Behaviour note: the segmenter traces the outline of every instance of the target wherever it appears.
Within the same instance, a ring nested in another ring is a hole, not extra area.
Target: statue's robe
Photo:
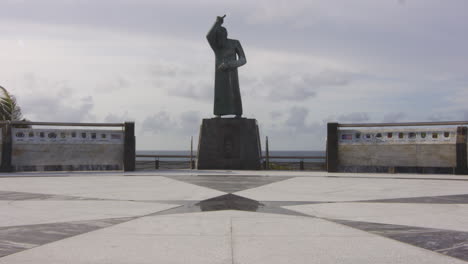
[[[208,41],[214,52],[216,57],[215,70],[215,81],[214,104],[214,115],[218,116],[227,115],[232,115],[241,116],[243,112],[242,109],[242,104],[239,86],[238,72],[237,68],[245,64],[246,60],[241,44],[238,40],[228,39],[221,41],[217,40],[216,31],[221,26],[215,22],[215,24],[207,35]],[[218,67],[223,63],[227,65],[227,69],[223,70]],[[222,45],[218,44],[222,41]]]

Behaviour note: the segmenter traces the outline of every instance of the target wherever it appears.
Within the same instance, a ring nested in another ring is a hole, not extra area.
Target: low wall
[[[12,158],[11,162],[15,171],[69,170],[122,170],[124,159],[124,132],[117,130],[91,130],[69,129],[44,129],[12,128]]]
[[[363,128],[348,128],[353,124],[345,124],[329,123],[328,129],[327,152],[327,170],[331,172],[335,171],[342,172],[404,172],[437,173],[453,173],[462,174],[466,173],[468,160],[467,155],[466,127],[442,126],[417,126],[409,128],[402,128],[395,124],[360,124]],[[389,127],[379,127],[384,125]]]
[[[382,130],[340,130],[338,138],[338,161],[341,166],[389,166],[394,167],[398,166],[413,167],[456,167],[456,129],[452,128],[445,129],[426,129],[422,130],[416,129]]]

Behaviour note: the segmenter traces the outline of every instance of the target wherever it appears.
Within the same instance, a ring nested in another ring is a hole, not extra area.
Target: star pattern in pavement
[[[468,262],[468,232],[464,231],[433,228],[409,225],[393,224],[351,220],[316,215],[313,211],[305,211],[295,206],[321,204],[326,207],[330,204],[340,203],[345,204],[351,203],[359,205],[363,203],[404,204],[434,204],[454,206],[468,204],[468,194],[458,193],[447,195],[442,195],[407,197],[399,195],[394,198],[354,200],[339,201],[322,199],[318,201],[310,200],[292,200],[264,201],[260,199],[256,200],[239,194],[246,190],[254,190],[264,188],[271,184],[282,186],[283,182],[297,178],[290,176],[225,175],[201,175],[177,175],[163,176],[166,178],[193,186],[194,185],[211,190],[225,192],[223,194],[198,200],[149,199],[131,200],[118,197],[112,198],[94,198],[89,195],[81,196],[76,192],[65,195],[8,190],[0,190],[0,202],[21,203],[32,201],[52,202],[57,201],[69,201],[70,203],[90,201],[101,203],[108,201],[123,202],[136,202],[140,204],[166,204],[165,208],[155,209],[148,213],[126,217],[105,218],[82,221],[53,222],[49,223],[0,227],[0,257],[59,241],[64,239],[110,227],[127,222],[131,223],[143,218],[148,222],[148,217],[171,215],[178,215],[184,218],[183,214],[234,210],[239,211],[263,213],[323,220],[366,232],[459,259]],[[399,180],[420,181],[433,181],[434,179],[405,178],[401,176],[394,178]],[[370,177],[347,177],[348,180],[365,181]],[[339,192],[354,186],[345,187],[338,188]],[[346,177],[322,177],[333,179],[341,179]],[[463,184],[466,180],[455,179]],[[388,176],[384,178],[372,178],[390,180]],[[448,179],[435,179],[441,182]],[[293,194],[295,190],[287,190]]]

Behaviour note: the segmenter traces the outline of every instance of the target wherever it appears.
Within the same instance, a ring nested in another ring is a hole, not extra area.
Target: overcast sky
[[[0,0],[0,84],[16,96],[26,118],[35,121],[115,122],[136,121],[137,150],[181,150],[189,148],[190,135],[197,139],[201,119],[213,117],[214,55],[205,38],[217,15],[227,14],[225,25],[231,38],[240,40],[249,62],[238,70],[245,117],[258,119],[261,137],[269,136],[271,150],[325,150],[326,123],[331,121],[346,122],[382,122],[452,120],[468,120],[468,0],[262,0],[252,1],[186,0],[182,1],[132,0]]]

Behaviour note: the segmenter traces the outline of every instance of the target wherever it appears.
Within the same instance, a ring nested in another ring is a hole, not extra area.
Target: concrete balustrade
[[[328,171],[355,172],[408,172],[431,173],[448,173],[467,174],[467,154],[466,127],[454,127],[452,123],[437,123],[371,124],[374,126],[363,124],[341,124],[333,123],[329,124],[327,147],[327,159]]]
[[[130,171],[134,170],[135,158],[135,143],[133,123],[111,124],[93,123],[49,123],[27,122],[14,122],[10,123],[3,123],[2,144],[2,171],[68,171],[101,170],[123,170]],[[23,128],[29,124],[52,126],[109,127],[120,127],[115,129],[51,128]]]

